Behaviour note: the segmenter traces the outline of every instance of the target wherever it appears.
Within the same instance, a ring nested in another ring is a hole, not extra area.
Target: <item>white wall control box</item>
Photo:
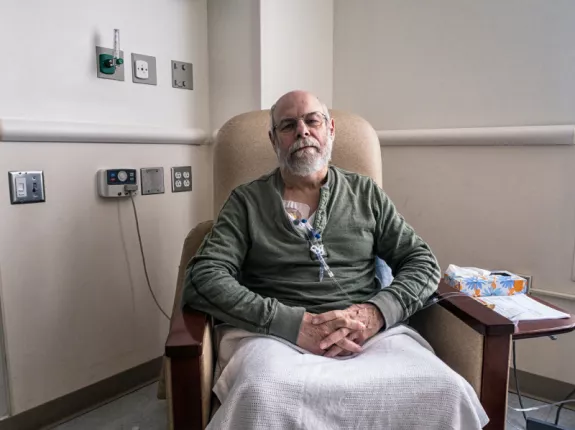
[[[126,185],[134,186],[138,186],[136,171],[136,169],[122,168],[117,168],[115,169],[100,169],[97,173],[97,182],[98,192],[101,197],[108,198],[116,198],[129,196],[129,191],[126,191]]]

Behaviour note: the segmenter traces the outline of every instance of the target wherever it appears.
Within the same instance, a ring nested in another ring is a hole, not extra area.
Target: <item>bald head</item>
[[[324,113],[329,121],[330,118],[328,109],[326,105],[320,101],[318,97],[309,92],[300,90],[295,90],[282,95],[270,109],[270,131],[273,131],[274,126],[281,118],[288,117],[296,117],[300,115],[300,112],[307,113],[305,112],[319,111]]]

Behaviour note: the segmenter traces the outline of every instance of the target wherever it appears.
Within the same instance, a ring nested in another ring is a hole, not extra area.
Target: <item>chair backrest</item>
[[[277,158],[268,137],[268,132],[270,125],[269,109],[241,114],[227,121],[219,131],[216,140],[214,152],[214,214],[217,214],[233,189],[237,186],[255,179],[277,167]],[[376,132],[368,122],[359,116],[342,111],[330,110],[330,114],[335,120],[335,138],[332,156],[332,164],[341,168],[372,177],[381,187],[382,177],[382,163],[380,145]]]

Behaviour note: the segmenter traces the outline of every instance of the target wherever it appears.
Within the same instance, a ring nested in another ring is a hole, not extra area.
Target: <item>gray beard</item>
[[[312,155],[306,153],[301,156],[293,153],[293,149],[308,145],[314,145],[317,149],[318,142],[314,139],[301,139],[295,142],[285,154],[282,154],[279,149],[276,152],[281,170],[286,171],[295,176],[308,176],[316,172],[321,170],[328,165],[331,159],[333,144],[333,140],[329,135],[326,146],[322,152],[317,152]],[[318,151],[312,149],[304,151]]]

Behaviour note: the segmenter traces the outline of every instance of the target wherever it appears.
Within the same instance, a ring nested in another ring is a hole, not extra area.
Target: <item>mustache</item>
[[[290,147],[289,151],[290,155],[294,153],[300,149],[306,147],[313,147],[319,150],[320,148],[319,142],[312,138],[300,138]]]

